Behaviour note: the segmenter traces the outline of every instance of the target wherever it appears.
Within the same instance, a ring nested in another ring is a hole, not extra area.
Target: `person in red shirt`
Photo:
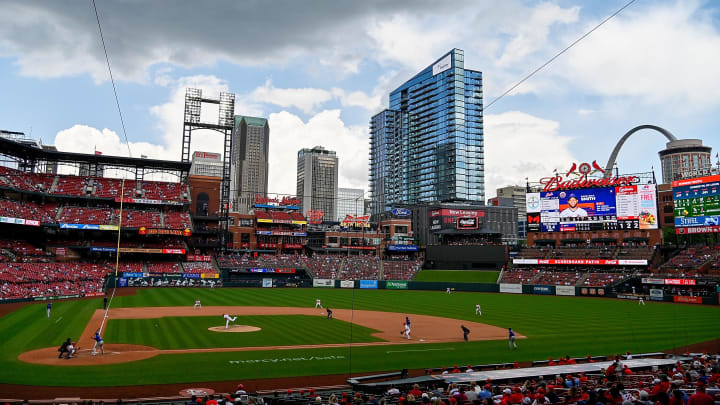
[[[714,405],[714,401],[712,397],[705,392],[705,385],[699,383],[697,387],[696,393],[689,398],[687,405]]]
[[[594,361],[590,355],[586,356],[588,363],[594,363]]]
[[[548,365],[551,366],[556,366],[557,364],[551,356],[549,359],[549,361]]]
[[[451,373],[462,373],[462,371],[457,367],[459,366],[455,365],[454,368]]]
[[[411,394],[416,398],[421,398],[422,394],[422,391],[418,388],[420,388],[418,384],[414,384],[413,387],[413,388],[410,392],[409,390],[409,394]]]
[[[624,365],[623,371],[623,375],[628,376],[633,374],[632,370],[626,365]]]
[[[510,396],[510,403],[513,404],[521,404],[523,400],[524,396],[521,392],[520,388],[515,387],[514,389],[513,387],[512,393]]]
[[[586,383],[588,382],[588,378],[589,377],[585,376],[584,372],[580,374],[580,378],[579,378],[581,383]]]

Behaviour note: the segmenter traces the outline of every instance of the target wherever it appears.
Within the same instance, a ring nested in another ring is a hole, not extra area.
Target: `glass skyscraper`
[[[370,124],[371,145],[370,156],[370,186],[372,215],[389,210],[398,204],[402,205],[433,201],[484,201],[483,111],[482,72],[464,69],[464,51],[455,48],[389,94],[389,108],[372,117]]]

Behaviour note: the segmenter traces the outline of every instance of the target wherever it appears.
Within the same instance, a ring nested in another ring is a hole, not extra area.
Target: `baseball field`
[[[135,295],[114,297],[104,329],[106,355],[90,356],[91,336],[104,317],[101,299],[55,302],[50,318],[46,318],[45,303],[29,304],[0,318],[0,383],[52,386],[114,386],[253,379],[357,373],[512,361],[526,361],[556,357],[668,350],[720,338],[720,307],[684,305],[648,302],[644,307],[633,301],[591,298],[427,291],[316,289],[138,289]],[[67,360],[57,358],[57,348],[68,336],[80,343],[79,357]],[[505,332],[511,326],[519,335],[517,351],[509,351]],[[408,340],[399,333],[406,315],[412,321],[412,339]],[[327,319],[326,311],[313,308],[317,297],[333,310],[333,319]],[[471,330],[469,343],[462,340],[461,323]],[[237,317],[225,331],[224,313]],[[482,304],[482,316],[476,316],[474,310],[477,303]],[[192,309],[196,298],[201,300],[203,309]],[[232,332],[243,325],[255,331]]]

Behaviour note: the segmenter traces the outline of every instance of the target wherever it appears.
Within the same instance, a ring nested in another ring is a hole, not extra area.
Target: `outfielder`
[[[517,349],[517,346],[515,342],[515,334],[512,328],[508,328],[509,336],[509,347],[512,351],[513,350]]]
[[[232,320],[233,323],[235,321],[237,317],[232,317],[228,314],[224,314],[223,316],[226,321],[226,324],[225,329],[228,329],[229,325],[229,324]]]
[[[645,304],[644,297],[641,295],[639,298],[639,300],[638,305],[642,305],[644,306]]]
[[[475,309],[475,315],[482,315],[481,306],[480,304],[476,304]]]
[[[48,302],[46,306],[46,310],[47,318],[50,318],[52,306],[52,302]]]
[[[318,297],[316,300],[315,308],[316,310],[318,308],[323,309],[322,304],[321,306],[321,301]]]
[[[201,301],[198,299],[196,299],[193,309],[202,308]]]
[[[98,329],[95,334],[93,338],[94,341],[95,339],[95,343],[92,350],[91,355],[95,356],[97,353],[96,349],[99,347],[102,355],[104,355],[104,342],[101,336],[100,335],[100,329]]]

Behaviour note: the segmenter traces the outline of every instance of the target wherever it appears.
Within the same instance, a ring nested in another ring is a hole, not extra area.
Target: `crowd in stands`
[[[382,261],[375,255],[358,254],[353,255],[341,254],[324,254],[316,253],[311,256],[296,254],[262,254],[255,257],[249,254],[239,255],[227,255],[219,256],[217,260],[220,266],[225,267],[268,268],[305,268],[313,278],[348,280],[358,280],[362,279],[375,280],[380,279],[380,270],[383,269],[383,280],[411,280],[419,270],[422,264],[422,260],[386,260]]]
[[[183,273],[179,263],[175,262],[148,262],[146,265],[148,273],[172,273],[176,274],[179,273]]]
[[[422,260],[418,259],[413,260],[410,259],[406,260],[383,260],[383,279],[388,280],[412,280],[422,266]]]
[[[120,217],[120,210],[116,208],[102,207],[83,207],[70,205],[60,206],[54,203],[47,203],[42,205],[29,201],[18,201],[6,199],[0,199],[0,216],[19,218],[53,224],[58,223],[111,225],[118,225]],[[179,211],[170,211],[162,212],[155,210],[124,209],[122,213],[122,227],[135,228],[143,227],[173,229],[187,229],[192,227],[190,216],[187,212]]]
[[[693,276],[702,273],[710,268],[720,260],[720,245],[708,245],[706,246],[688,247],[682,250],[663,265],[661,266],[661,270],[670,273],[678,273],[687,276]]]
[[[164,221],[166,229],[187,229],[191,228],[191,222],[189,214],[187,212],[175,211],[170,211],[165,213],[165,217]]]
[[[530,269],[522,268],[513,268],[504,270],[500,283],[547,285],[574,286],[584,286],[601,287],[610,285],[629,277],[632,273],[625,271],[598,271],[598,269],[588,268],[572,268],[569,272],[567,267],[551,267],[535,268]]]
[[[68,295],[82,295],[90,293],[98,293],[103,291],[104,278],[110,270],[110,266],[106,264],[74,263],[0,263],[0,299],[17,299],[37,297],[50,297]]]
[[[92,196],[102,198],[119,198],[122,189],[124,198],[141,198],[154,200],[187,202],[187,186],[177,183],[154,181],[143,181],[140,185],[134,180],[125,180],[124,186],[121,179],[83,176],[44,174],[28,173],[0,165],[0,187],[7,187],[29,192],[42,192],[55,195],[86,196]]]
[[[214,266],[211,262],[186,262],[182,263],[183,270],[184,268],[184,273],[217,273],[217,272]]]
[[[0,216],[25,219],[38,221],[42,223],[54,223],[57,212],[57,204],[46,204],[42,206],[30,201],[19,201],[4,199],[0,199]]]
[[[234,392],[190,398],[186,404],[199,405],[440,405],[673,405],[712,405],[720,400],[720,367],[716,356],[695,355],[690,361],[678,361],[674,365],[656,370],[632,369],[625,363],[626,357],[616,356],[609,367],[593,373],[563,373],[552,376],[538,376],[520,379],[484,380],[455,383],[445,383],[438,374],[460,374],[497,368],[497,365],[453,366],[425,370],[428,381],[432,375],[433,381],[408,382],[400,380],[408,375],[401,373],[396,377],[396,384],[387,384],[383,387],[369,387],[364,391],[357,391],[350,388],[321,389],[309,388],[274,390],[254,393],[246,392],[244,384],[238,384]],[[595,361],[589,356],[585,359],[573,359],[568,356],[557,360],[551,359],[542,363],[556,366]],[[520,368],[519,363],[508,363],[505,368]]]

